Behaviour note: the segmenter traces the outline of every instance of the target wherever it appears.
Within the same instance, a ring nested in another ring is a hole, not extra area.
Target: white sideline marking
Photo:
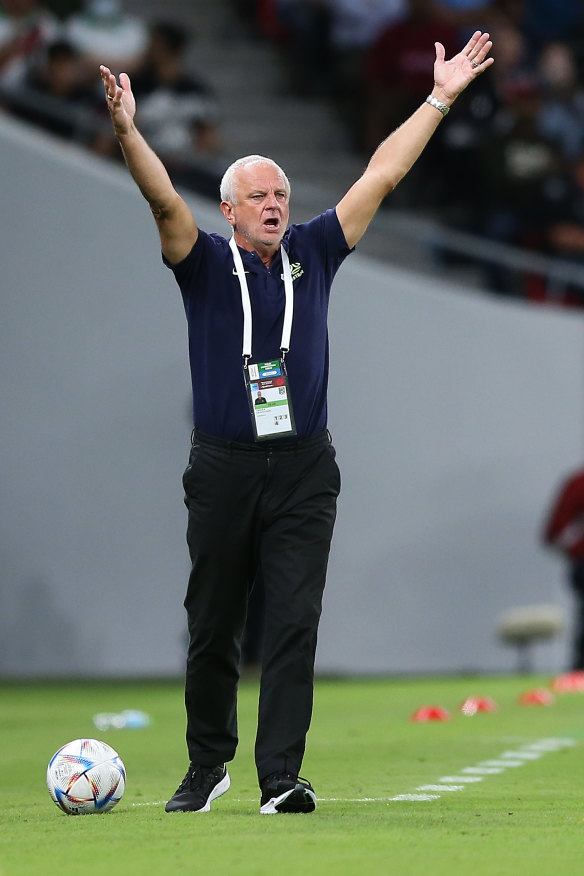
[[[466,785],[481,782],[487,776],[503,773],[508,768],[523,766],[528,762],[537,760],[546,754],[557,752],[564,748],[576,745],[575,739],[561,737],[538,740],[532,743],[526,743],[516,750],[503,752],[498,759],[482,761],[476,765],[462,768],[459,775],[441,777],[436,784],[430,784],[419,786],[414,793],[401,794],[389,797],[343,798],[317,798],[322,802],[332,802],[355,803],[410,801],[419,802],[440,799],[441,793],[425,793],[429,792],[453,792],[462,791]],[[163,806],[167,801],[156,801],[152,802],[133,802],[132,807]],[[256,799],[229,798],[238,803],[256,803]]]
[[[477,776],[461,775],[456,776],[446,776],[439,779],[440,782],[449,783],[462,783],[467,784],[479,782],[483,781],[482,777]]]
[[[483,781],[483,777],[504,773],[507,767],[516,767],[524,765],[528,762],[537,760],[545,754],[559,751],[563,748],[575,745],[575,740],[566,738],[549,738],[527,743],[517,750],[503,752],[497,760],[483,761],[476,765],[462,768],[459,776],[445,776],[439,779],[440,784],[419,786],[416,791],[462,791],[467,784]],[[389,799],[396,801],[439,799],[441,794],[432,795],[400,794]]]
[[[393,798],[385,796],[386,797],[381,797],[373,798],[369,797],[365,798],[327,798],[317,797],[317,802],[341,802],[345,803],[350,802],[358,802],[356,803],[365,802],[388,802]]]
[[[574,746],[577,742],[573,739],[567,738],[551,738],[547,739],[543,739],[537,742],[530,744],[523,745],[524,750],[554,751],[560,750],[561,748]]]
[[[389,798],[390,801],[429,801],[439,799],[441,795],[435,794],[402,794]]]
[[[135,807],[156,806],[165,805],[167,801],[154,801],[152,802],[133,802],[131,806]]]
[[[525,751],[510,751],[502,753],[501,757],[508,759],[521,759],[527,761],[536,760],[542,757],[545,752],[541,752],[524,750]],[[554,749],[555,751],[559,749]]]
[[[316,802],[332,802],[355,803],[380,802],[388,802],[394,798],[385,796],[384,797],[346,798],[328,798],[318,797]],[[165,806],[166,800],[161,801],[141,802],[134,802],[130,805],[136,807]],[[259,798],[235,798],[231,796],[229,798],[232,802],[241,803],[257,803]]]
[[[526,761],[524,760],[514,760],[516,761],[510,759],[506,760],[489,760],[480,762],[479,766],[503,767],[504,768],[513,767],[517,767],[525,765]]]

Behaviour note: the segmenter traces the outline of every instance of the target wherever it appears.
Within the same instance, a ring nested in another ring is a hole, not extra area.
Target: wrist
[[[449,94],[444,91],[441,87],[435,84],[430,94],[433,97],[450,108],[454,102],[455,98],[454,98]]]
[[[431,94],[426,98],[425,102],[431,106],[442,115],[442,117],[446,116],[451,107]]]
[[[118,139],[123,139],[128,137],[138,132],[132,119],[128,125],[122,125],[118,126],[114,121],[114,133]]]

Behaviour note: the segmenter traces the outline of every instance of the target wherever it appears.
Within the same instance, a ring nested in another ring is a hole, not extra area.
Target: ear
[[[228,201],[221,201],[220,208],[224,216],[229,223],[233,226],[235,225],[235,217],[233,211],[233,205]]]

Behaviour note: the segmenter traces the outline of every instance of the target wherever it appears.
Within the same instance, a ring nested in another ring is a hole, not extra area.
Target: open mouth
[[[276,217],[270,217],[265,220],[263,224],[266,229],[271,231],[278,230],[280,226],[280,220]]]

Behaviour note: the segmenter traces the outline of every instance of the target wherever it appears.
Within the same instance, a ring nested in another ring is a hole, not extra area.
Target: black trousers
[[[584,670],[584,561],[573,561],[570,568],[570,581],[575,597],[574,628],[573,639],[572,670]]]
[[[259,781],[273,772],[299,773],[312,713],[315,652],[325,578],[340,486],[340,474],[328,432],[302,441],[288,440],[247,445],[224,441],[194,432],[189,464],[183,478],[188,516],[187,538],[192,565],[185,602],[188,618],[189,640],[186,677],[187,745],[191,762],[209,767],[233,759],[238,741],[236,700],[242,641],[249,595],[257,576],[261,576],[265,594],[264,642],[255,755]]]

